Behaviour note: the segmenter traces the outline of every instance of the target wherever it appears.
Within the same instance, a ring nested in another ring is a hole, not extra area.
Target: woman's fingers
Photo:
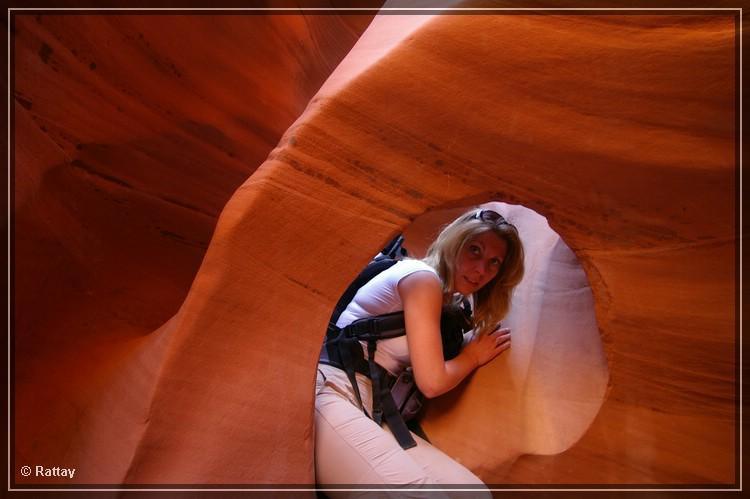
[[[509,334],[511,330],[507,327],[498,327],[490,333],[490,335],[494,335]]]
[[[499,328],[489,334],[478,335],[474,337],[479,354],[479,365],[483,365],[497,357],[502,352],[510,348],[511,344],[511,333],[509,328]]]
[[[495,340],[495,345],[497,346],[506,345],[506,343],[509,347],[511,340],[510,334],[507,334],[502,336],[498,336]]]
[[[502,328],[494,331],[491,336],[495,338],[496,346],[510,341],[511,333],[509,328]]]
[[[510,348],[511,344],[511,334],[509,328],[502,328],[495,331],[492,335],[495,340],[495,353],[494,351],[495,356]]]

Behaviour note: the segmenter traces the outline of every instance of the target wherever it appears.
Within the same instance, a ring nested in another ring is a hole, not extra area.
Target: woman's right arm
[[[442,287],[438,278],[433,273],[424,271],[411,274],[399,281],[398,290],[403,303],[408,346],[416,383],[424,395],[429,398],[443,394],[456,386],[473,370],[493,359],[510,346],[510,331],[506,329],[499,329],[487,335],[477,335],[465,346],[457,357],[448,361],[444,361],[440,328],[440,316],[442,308]]]

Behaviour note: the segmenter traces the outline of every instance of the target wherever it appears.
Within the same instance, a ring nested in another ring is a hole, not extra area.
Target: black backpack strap
[[[375,423],[380,425],[382,421],[383,411],[381,405],[381,401],[382,387],[385,381],[382,376],[383,375],[382,370],[379,365],[375,363],[374,358],[376,347],[377,339],[371,337],[368,342],[368,362],[369,374],[372,384],[373,401],[372,414],[372,418]]]
[[[377,275],[397,263],[397,260],[387,259],[372,261],[355,279],[347,288],[335,306],[333,313],[329,321],[329,326],[327,336],[330,334],[340,316],[354,297],[359,289]]]
[[[363,358],[363,354],[361,346],[356,338],[348,337],[344,337],[337,343],[343,368],[350,382],[358,404],[360,409],[369,417],[363,403],[355,374],[357,370],[362,368],[359,364]]]
[[[347,288],[344,293],[338,301],[330,318],[326,333],[326,339],[321,349],[320,358],[323,362],[343,369],[343,363],[336,343],[341,337],[341,329],[336,326],[336,323],[343,312],[354,297],[359,289],[377,275],[397,263],[397,260],[385,259],[381,259],[370,263],[355,279]],[[354,383],[355,391],[357,389]],[[362,354],[359,358],[363,358]]]
[[[461,351],[463,344],[463,334],[474,327],[472,316],[471,306],[465,298],[462,302],[443,306],[440,322],[441,338],[443,349],[444,359],[449,360],[455,358]]]
[[[389,388],[386,388],[381,391],[381,400],[383,416],[391,431],[401,447],[407,449],[417,446],[416,442],[412,436],[400,412],[396,406],[394,399]]]
[[[374,361],[377,334],[376,332],[368,342],[368,362],[370,370],[370,378],[372,382],[373,402],[372,419],[379,426],[384,419],[402,449],[409,449],[417,445],[396,405],[391,392],[391,384],[388,380],[389,375],[385,369]]]
[[[395,264],[397,260],[381,258],[370,263],[355,279],[347,288],[338,301],[330,318],[326,333],[326,339],[321,349],[319,361],[344,370],[351,384],[360,409],[367,414],[362,401],[355,373],[360,372],[367,376],[371,375],[367,364],[364,360],[364,355],[359,340],[350,327],[342,329],[335,325],[341,314],[352,300],[359,289],[377,275]],[[400,247],[400,240],[397,246]]]
[[[404,236],[399,234],[384,247],[381,251],[383,258],[398,259],[403,257],[407,255],[407,252],[405,248],[403,248]]]
[[[387,339],[398,337],[405,334],[405,324],[403,311],[397,311],[397,312],[359,319],[354,321],[346,327],[350,335],[355,336],[363,341]]]
[[[347,288],[337,303],[328,325],[325,342],[321,351],[320,361],[344,370],[350,382],[360,409],[379,425],[385,421],[401,447],[407,449],[417,445],[394,401],[389,380],[392,376],[381,366],[374,361],[378,340],[397,337],[405,334],[405,324],[403,311],[360,319],[343,328],[337,328],[336,323],[359,289],[377,275],[395,264],[398,260],[392,259],[400,253],[405,254],[401,246],[403,239],[400,235],[383,250],[383,254],[370,263]],[[443,349],[446,361],[459,353],[463,339],[463,333],[471,328],[471,312],[467,302],[460,306],[444,307],[441,316],[441,334],[443,342]],[[364,408],[356,377],[357,371],[369,377],[372,383],[373,403],[371,417]],[[360,340],[366,342],[368,353],[366,361]]]

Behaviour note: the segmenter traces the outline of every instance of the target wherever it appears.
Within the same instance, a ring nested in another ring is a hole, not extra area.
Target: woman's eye
[[[469,249],[471,253],[476,255],[480,254],[480,249],[478,246],[472,245],[469,248]]]
[[[490,264],[494,267],[499,267],[501,263],[498,259],[494,258],[490,261]]]

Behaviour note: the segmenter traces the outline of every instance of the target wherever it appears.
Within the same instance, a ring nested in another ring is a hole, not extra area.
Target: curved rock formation
[[[178,280],[159,286],[174,290],[162,306],[145,307],[160,297],[150,293],[166,275],[118,264],[137,228],[107,217],[141,213],[151,231],[165,226],[159,217],[206,216],[205,230],[224,198],[207,182],[172,189],[167,170],[157,170],[154,192],[139,188],[151,170],[109,170],[97,161],[118,120],[72,119],[70,129],[87,126],[97,132],[79,149],[64,145],[67,131],[50,128],[75,101],[44,100],[44,91],[31,96],[17,76],[16,166],[34,159],[43,165],[17,181],[16,352],[17,460],[64,456],[79,460],[82,482],[177,483],[312,483],[312,388],[318,349],[331,307],[348,282],[384,242],[426,212],[494,200],[523,205],[545,216],[580,261],[590,283],[609,370],[609,390],[601,410],[580,441],[548,412],[551,400],[574,407],[587,379],[578,375],[567,388],[542,357],[535,357],[524,385],[506,383],[518,373],[511,357],[477,373],[450,407],[428,413],[425,424],[433,441],[493,483],[732,483],[735,479],[736,174],[735,161],[735,25],[733,15],[565,15],[488,15],[378,16],[268,157],[227,202],[189,293],[173,318],[150,335],[136,335],[165,318],[179,302]],[[135,108],[117,142],[124,166],[146,164],[157,153],[137,141],[164,134],[185,148],[209,147],[208,158],[229,157],[204,179],[244,172],[230,158],[247,130],[221,114],[211,127],[195,127],[185,100],[160,91],[166,110],[178,107],[188,119],[152,121],[143,135],[138,117],[148,115],[124,89],[112,100],[98,78],[86,77],[88,93],[117,105]],[[32,19],[15,28],[21,73],[41,66],[64,71],[54,35],[39,48],[39,29]],[[170,59],[186,51],[154,25],[154,72],[170,75]],[[45,289],[36,267],[52,268],[65,286],[50,286],[50,316],[32,315],[34,297]],[[61,375],[69,371],[67,399],[44,393],[39,373]],[[143,260],[183,266],[173,252],[142,245]],[[80,188],[80,179],[106,187],[110,210],[83,211],[82,206],[96,206],[97,190]],[[186,245],[206,240],[186,220],[183,232],[161,235]],[[50,413],[60,416],[46,428],[34,396],[57,402]],[[137,210],[115,193],[134,187],[142,192]],[[90,459],[88,452],[105,449],[115,441],[117,446],[106,461]],[[96,226],[113,237],[110,249],[91,235]],[[558,338],[543,326],[536,337],[550,348]],[[87,359],[97,355],[108,358],[90,368],[105,376],[94,382]],[[104,26],[91,50],[115,39]],[[496,420],[520,422],[517,428],[491,426]],[[229,88],[216,94],[232,100],[240,90]],[[196,262],[203,250],[196,248],[185,261]],[[79,305],[91,293],[92,312]],[[64,184],[74,196],[54,195]],[[66,288],[81,300],[64,301]],[[47,442],[53,429],[65,437]],[[499,402],[515,397],[512,410]],[[113,74],[133,74],[120,65]],[[127,29],[136,41],[139,29]]]
[[[608,375],[605,357],[594,313],[593,297],[584,272],[571,251],[541,216],[526,208],[502,203],[490,203],[482,206],[498,211],[516,226],[524,244],[526,275],[514,292],[513,305],[502,324],[512,330],[512,348],[508,353],[474,373],[469,380],[439,399],[428,402],[422,425],[428,436],[440,447],[461,458],[463,464],[483,476],[495,477],[496,482],[504,481],[510,467],[521,454],[557,454],[570,448],[588,429],[601,406],[607,389]],[[407,228],[405,245],[414,257],[423,256],[427,246],[437,235],[438,229],[460,215],[466,209],[433,211],[419,218]]]
[[[201,262],[219,214],[232,192],[254,171],[371,21],[372,15],[293,14],[199,15],[72,14],[32,15],[16,12],[13,17],[14,123],[15,458],[17,463],[59,463],[78,467],[77,478],[85,482],[120,483],[125,477],[147,415],[149,389],[138,384],[140,379],[160,368],[162,357],[152,353],[158,334],[150,334],[177,312]]]

